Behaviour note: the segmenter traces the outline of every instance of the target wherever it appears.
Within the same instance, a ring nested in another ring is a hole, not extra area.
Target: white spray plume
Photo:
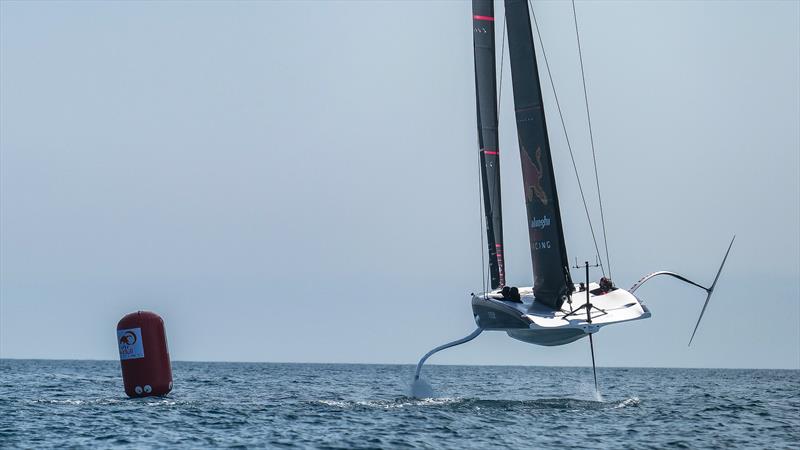
[[[420,399],[425,398],[434,398],[434,392],[432,386],[423,379],[421,378],[417,378],[411,383],[410,388],[410,396],[414,398]]]

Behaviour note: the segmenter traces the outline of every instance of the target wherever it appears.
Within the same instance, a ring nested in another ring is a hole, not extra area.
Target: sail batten
[[[495,51],[494,7],[492,0],[473,0],[473,37],[478,141],[480,153],[481,179],[484,205],[489,261],[490,289],[495,289],[505,285],[505,272],[503,254],[503,239],[498,136],[497,99]]]
[[[527,0],[505,0],[505,8],[516,120],[525,195],[530,245],[534,276],[533,289],[536,301],[559,309],[565,298],[574,289],[570,277],[565,243],[542,97],[542,93],[533,41]]]

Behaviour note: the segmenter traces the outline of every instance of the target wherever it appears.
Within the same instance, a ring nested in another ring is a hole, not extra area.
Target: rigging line
[[[597,256],[600,263],[601,271],[605,277],[604,267],[600,256],[599,248],[588,208],[578,171],[573,152],[568,135],[563,115],[556,91],[545,49],[531,1],[532,0],[528,0],[536,31],[542,49],[542,53],[548,75],[559,115],[566,142],[569,152],[574,171],[585,211],[587,220],[589,224],[592,237]]]
[[[585,104],[593,161],[595,177],[601,220],[607,265],[609,269],[609,279],[612,273],[608,247],[606,228],[604,220],[604,214],[596,158],[595,147],[593,139],[593,135],[588,98],[582,55],[575,4],[575,0],[572,0],[572,9],[579,55]]]
[[[496,99],[496,109],[495,111],[498,118],[498,122],[496,123],[495,130],[498,134],[497,138],[498,144],[495,150],[499,151],[499,119],[500,95],[498,95]],[[482,268],[485,274],[484,285],[484,297],[487,292],[486,286],[488,285],[492,289],[491,278],[491,269],[487,271],[485,267]],[[486,217],[483,209],[485,203],[481,203],[481,217],[482,233],[488,231],[488,222],[484,227],[483,219]],[[499,87],[500,93],[502,92],[503,67],[502,62],[502,49],[501,51],[501,61]],[[491,190],[495,191],[500,179],[496,176],[492,181]],[[505,37],[506,21],[504,20],[502,47],[503,49],[505,46]],[[479,159],[479,180],[482,180],[482,163]],[[495,257],[495,262],[500,270],[500,260]],[[487,251],[488,246],[482,249],[482,261],[484,257],[484,251]],[[491,249],[488,249],[489,257],[491,257]],[[492,219],[486,218],[487,221]],[[482,197],[478,199],[482,201]],[[494,214],[494,207],[492,211]],[[483,240],[483,233],[481,237]]]
[[[500,105],[502,97],[502,83],[503,79],[504,59],[505,48],[506,28],[507,22],[504,17],[502,36],[501,53],[500,71],[499,84],[499,90],[497,100],[497,105],[498,125],[499,123],[499,117]]]
[[[499,152],[499,113],[500,107],[502,89],[503,73],[503,61],[505,42],[506,21],[504,18],[501,49],[501,60],[499,84],[499,92],[497,97],[495,114],[497,119],[496,124],[495,131],[497,134],[497,151]],[[492,192],[496,192],[500,181],[499,177],[495,177],[492,182]],[[487,284],[492,288],[490,270],[486,275],[489,280]],[[500,271],[500,259],[495,256],[495,261]],[[499,165],[499,153],[497,154],[497,162]],[[494,205],[492,211],[494,217]],[[491,248],[488,253],[491,255]],[[502,248],[503,252],[505,249],[503,246]],[[503,275],[503,283],[505,277]],[[505,272],[504,267],[502,272]],[[497,251],[495,247],[495,252]]]
[[[484,242],[484,229],[485,229],[483,221],[484,215],[483,207],[482,188],[480,181],[478,184],[479,214],[479,218],[481,246],[481,277],[483,285],[484,299],[486,295],[486,277],[485,258],[484,253],[486,249]],[[478,174],[478,181],[481,180],[482,175],[480,158],[479,157]]]

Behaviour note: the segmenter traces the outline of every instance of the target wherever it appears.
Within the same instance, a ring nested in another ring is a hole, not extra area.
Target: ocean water
[[[601,399],[595,396],[590,368],[467,366],[426,366],[422,376],[432,388],[432,398],[416,399],[409,396],[413,365],[282,364],[174,362],[175,391],[163,398],[127,399],[123,392],[118,361],[0,360],[0,447],[171,447],[442,448],[555,448],[800,448],[800,371],[600,368]]]

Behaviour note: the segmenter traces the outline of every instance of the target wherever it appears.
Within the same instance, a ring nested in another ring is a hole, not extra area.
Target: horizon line
[[[291,364],[318,365],[360,365],[405,366],[415,367],[417,363],[391,363],[373,362],[369,363],[357,362],[309,362],[287,361],[248,361],[214,360],[205,361],[195,360],[171,360],[171,363],[202,363],[225,364],[280,364],[287,365]],[[597,366],[598,368],[613,369],[677,369],[700,370],[775,370],[800,371],[800,366],[794,368],[786,367],[703,367],[696,366],[692,367],[660,366]],[[432,366],[497,367],[529,367],[552,368],[588,368],[592,366],[574,365],[537,365],[515,364],[457,364],[440,363],[436,364],[426,364]],[[0,357],[0,361],[75,361],[98,362],[120,362],[116,359],[99,359],[89,358],[77,359],[55,358],[32,358]]]

